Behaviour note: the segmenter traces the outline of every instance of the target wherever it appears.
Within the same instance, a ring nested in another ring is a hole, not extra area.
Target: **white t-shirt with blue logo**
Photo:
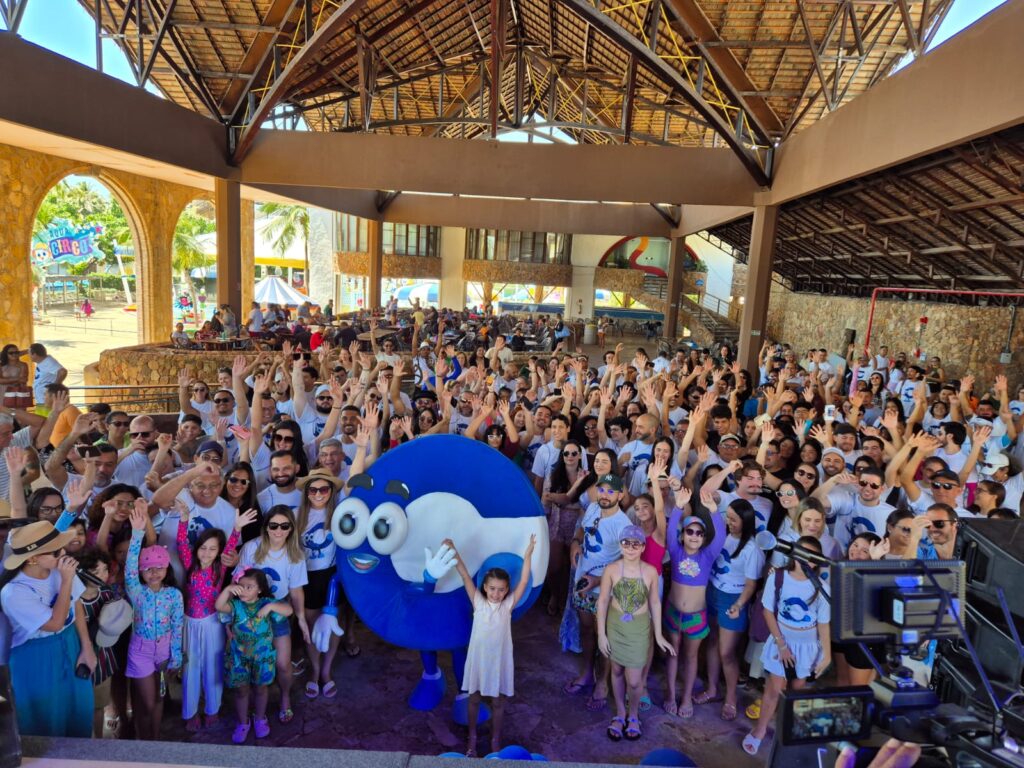
[[[335,564],[336,548],[330,528],[329,515],[326,509],[312,509],[308,509],[308,518],[305,530],[302,535],[302,544],[306,557],[306,563],[307,571],[318,571],[327,569]]]
[[[780,603],[777,614],[777,619],[781,627],[799,630],[807,630],[830,622],[830,606],[826,596],[828,589],[827,583],[823,583],[822,587],[825,593],[820,591],[816,594],[816,585],[809,579],[795,579],[788,570],[784,576],[779,596]],[[770,611],[775,611],[775,577],[770,577],[767,581],[762,600],[763,607]]]
[[[739,539],[731,534],[726,539],[724,546],[713,564],[710,581],[711,585],[725,593],[738,594],[744,591],[746,579],[758,580],[764,567],[765,555],[755,544],[754,540],[750,539],[739,553],[732,555],[739,544]]]
[[[886,531],[886,523],[889,515],[895,508],[887,503],[881,502],[874,506],[864,505],[859,496],[842,491],[834,491],[827,496],[835,519],[833,535],[845,552],[854,537],[863,532],[870,532],[884,538]]]
[[[211,507],[200,507],[187,487],[181,491],[176,498],[186,506],[189,514],[188,529],[188,537],[191,545],[195,544],[202,532],[210,528],[219,529],[229,538],[234,528],[236,509],[225,499],[218,497]],[[178,554],[176,539],[181,516],[177,510],[172,509],[167,511],[158,529],[158,543],[168,550],[171,566],[178,584],[184,584],[185,572]]]
[[[276,551],[269,551],[266,557],[258,564],[254,559],[260,540],[256,539],[245,544],[241,550],[239,563],[232,577],[237,580],[248,568],[258,568],[266,574],[275,599],[280,600],[287,598],[290,589],[300,588],[308,583],[307,568],[305,558],[296,563],[289,560],[286,547]]]
[[[758,533],[766,530],[773,508],[772,502],[768,499],[762,496],[758,496],[749,501],[755,512],[755,529]],[[719,508],[724,511],[733,501],[741,498],[736,492],[721,492]]]

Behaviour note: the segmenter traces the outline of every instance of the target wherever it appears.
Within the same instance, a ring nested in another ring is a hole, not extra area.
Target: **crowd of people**
[[[181,370],[177,422],[97,404],[78,410],[41,344],[31,348],[37,368],[35,408],[8,405],[0,415],[0,495],[9,499],[13,525],[7,538],[0,601],[9,628],[10,664],[21,731],[33,734],[159,737],[168,684],[181,680],[181,715],[189,732],[218,727],[225,686],[233,691],[235,744],[262,738],[294,716],[293,679],[305,675],[301,696],[310,700],[339,693],[332,669],[337,651],[359,654],[352,610],[341,609],[343,632],[323,651],[310,639],[336,566],[329,519],[354,477],[403,443],[440,433],[484,442],[531,480],[548,520],[550,555],[541,610],[561,619],[551,645],[579,655],[578,675],[553,684],[594,712],[613,710],[606,734],[612,741],[641,739],[643,716],[658,701],[669,715],[686,720],[706,706],[727,722],[743,714],[752,722],[741,748],[757,755],[786,687],[800,689],[834,665],[838,684],[866,684],[876,671],[859,647],[831,643],[827,572],[757,548],[755,535],[764,530],[833,559],[950,558],[961,521],[972,516],[1017,518],[1024,486],[1019,469],[1024,390],[1010,392],[1005,375],[983,383],[968,374],[951,380],[937,359],[924,366],[888,350],[803,350],[765,342],[755,371],[741,368],[729,347],[625,353],[622,343],[595,359],[559,344],[542,356],[513,351],[505,332],[517,324],[485,316],[483,338],[464,350],[449,341],[465,317],[424,307],[412,318],[412,353],[376,339],[376,322],[366,319],[370,342],[334,335],[311,344],[237,358],[210,383]],[[500,747],[502,698],[514,694],[510,611],[527,584],[494,573],[478,589],[450,542],[475,618],[463,690],[493,700],[492,748]],[[0,381],[20,392],[28,383],[10,344],[0,355]],[[743,689],[761,691],[744,710],[740,698]],[[477,750],[474,726],[466,749]],[[926,677],[929,658],[915,662]]]

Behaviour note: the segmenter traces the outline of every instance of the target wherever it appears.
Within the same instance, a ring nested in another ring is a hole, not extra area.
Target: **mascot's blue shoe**
[[[469,719],[468,712],[468,702],[469,698],[468,694],[462,693],[455,697],[452,709],[452,717],[456,724],[463,726],[468,726]],[[491,716],[489,708],[481,701],[478,713],[477,724],[479,725],[487,722]]]
[[[424,673],[409,699],[410,708],[423,711],[430,711],[437,707],[444,697],[446,686],[443,672],[439,670],[432,674]]]

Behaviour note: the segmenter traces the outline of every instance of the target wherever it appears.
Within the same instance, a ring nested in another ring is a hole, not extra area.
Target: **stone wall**
[[[441,258],[388,254],[383,255],[382,277],[397,278],[439,280],[441,276]],[[364,252],[345,252],[336,253],[337,271],[344,274],[369,276],[369,254]]]
[[[901,350],[911,354],[918,345],[917,325],[920,317],[928,317],[928,322],[920,342],[924,354],[940,356],[948,376],[956,377],[969,372],[979,377],[981,386],[989,386],[997,374],[1004,373],[1010,378],[1011,391],[1019,384],[1024,384],[1024,322],[1019,318],[1009,346],[1014,357],[1009,365],[998,363],[1010,328],[1012,310],[1008,308],[963,306],[916,301],[879,300],[876,305],[871,341],[872,349],[887,343],[891,354]],[[860,346],[864,342],[871,299],[835,297],[791,292],[773,283],[768,314],[767,333],[770,338],[792,344],[799,352],[811,347],[826,347],[829,351],[845,355],[845,349],[840,349],[846,328],[856,330],[855,342]]]
[[[102,352],[96,368],[99,385],[177,385],[179,370],[188,367],[204,380],[215,385],[217,368],[226,366],[230,367],[236,355],[241,354],[250,359],[255,358],[258,352],[210,351],[176,349],[166,344],[154,344],[110,349]]]
[[[143,341],[161,341],[168,338],[172,328],[171,247],[173,232],[181,212],[188,202],[207,193],[197,189],[0,144],[0,208],[3,212],[3,222],[0,226],[0,339],[25,347],[33,341],[30,253],[33,223],[40,204],[49,190],[64,177],[72,174],[91,175],[106,184],[123,208],[132,231],[136,256],[139,335]]]
[[[572,266],[568,264],[556,264],[478,260],[466,260],[462,263],[463,280],[483,283],[558,286],[568,287],[572,285]]]
[[[637,296],[643,291],[644,283],[644,273],[638,270],[601,267],[596,267],[594,274],[594,288],[624,293],[633,296]]]

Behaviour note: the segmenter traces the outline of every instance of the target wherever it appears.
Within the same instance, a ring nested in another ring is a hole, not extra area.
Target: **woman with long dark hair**
[[[252,509],[256,511],[257,517],[255,521],[246,525],[241,532],[241,542],[245,543],[259,536],[260,530],[261,514],[258,502],[258,492],[255,474],[252,466],[248,462],[240,461],[230,467],[225,474],[225,482],[219,496],[229,502],[235,509],[243,511]]]
[[[735,499],[728,506],[726,512],[727,537],[724,546],[715,561],[707,591],[708,617],[712,629],[706,649],[708,681],[706,690],[693,699],[697,705],[718,700],[719,673],[724,672],[726,689],[721,714],[722,720],[731,721],[737,717],[737,691],[739,676],[738,650],[748,628],[747,606],[753,598],[764,564],[764,555],[754,542],[756,530],[756,517],[754,507],[745,499]]]
[[[578,441],[570,440],[565,443],[551,472],[545,480],[541,499],[548,519],[549,536],[551,544],[546,582],[550,591],[550,597],[547,608],[549,615],[556,616],[560,607],[565,604],[569,578],[569,551],[582,510],[578,494],[587,474],[583,467],[583,447]]]

